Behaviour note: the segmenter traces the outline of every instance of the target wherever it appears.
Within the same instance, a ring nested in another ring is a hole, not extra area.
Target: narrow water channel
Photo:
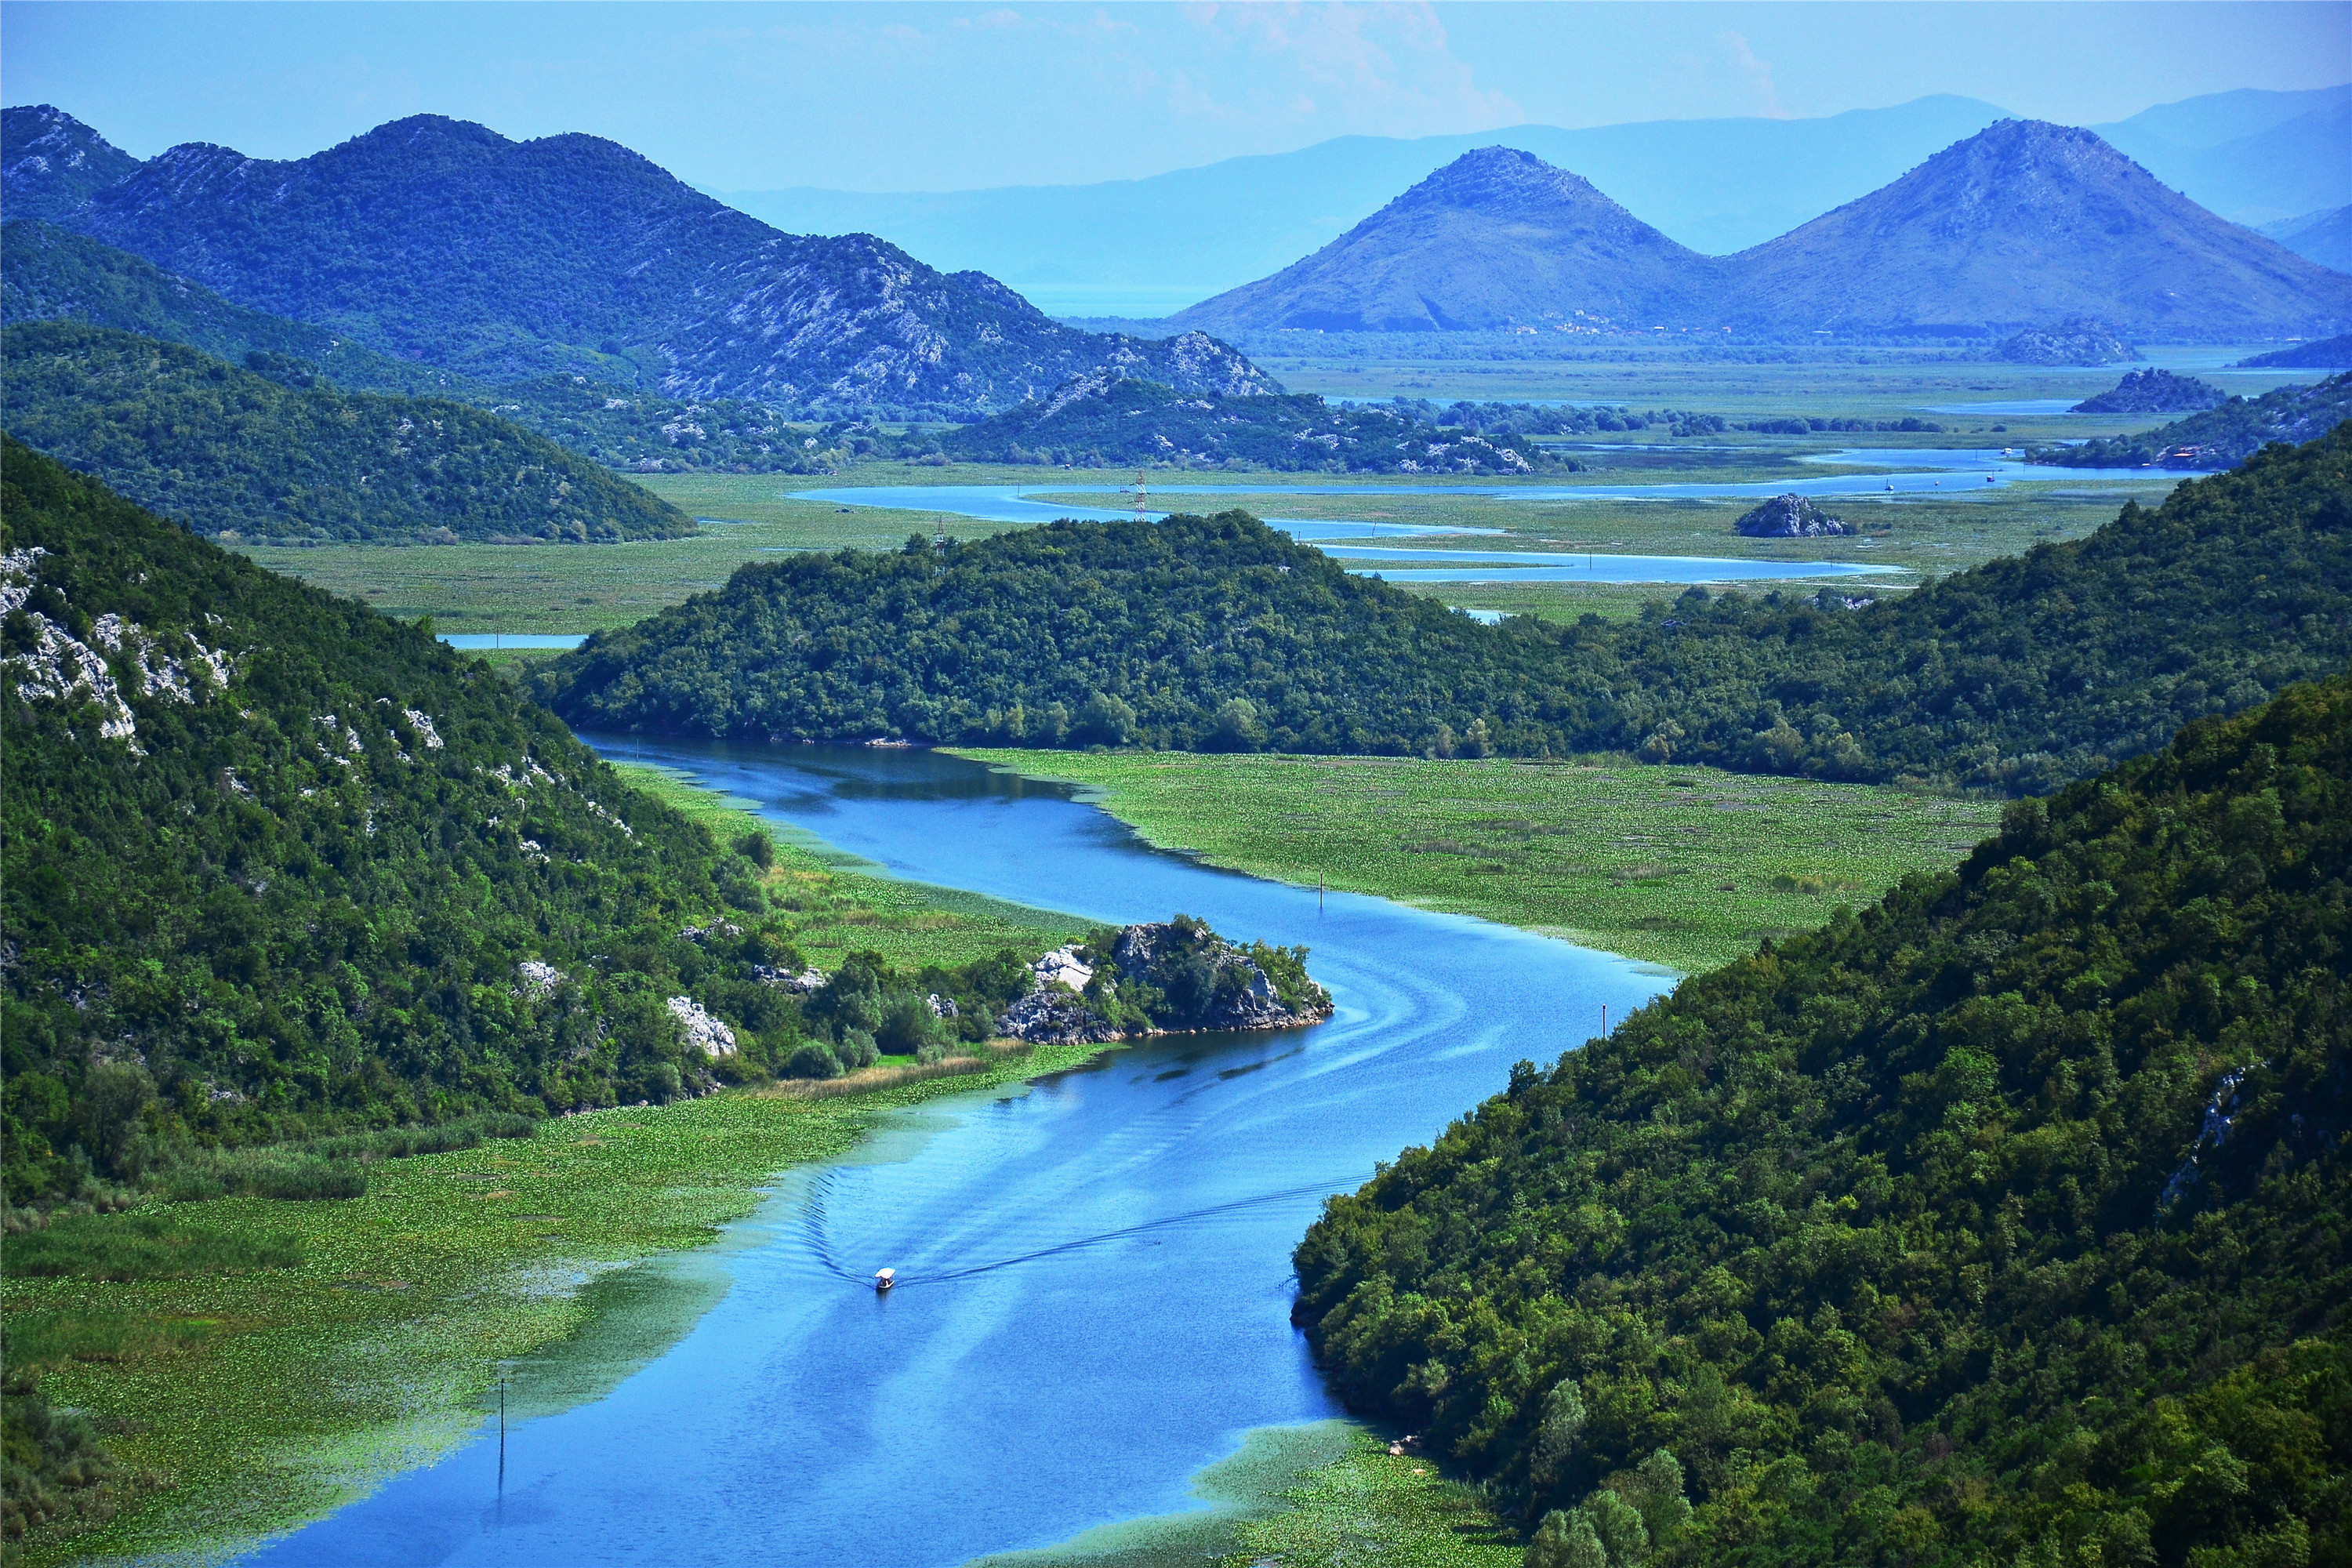
[[[509,1430],[501,1464],[494,1423],[469,1447],[253,1555],[255,1563],[290,1565],[694,1563],[931,1565],[1060,1541],[1094,1525],[1187,1509],[1189,1478],[1234,1450],[1245,1431],[1337,1415],[1288,1320],[1291,1248],[1321,1204],[1501,1087],[1517,1058],[1547,1062],[1670,983],[1632,962],[1503,927],[1213,871],[1144,847],[1119,823],[1063,792],[931,752],[845,747],[748,747],[623,738],[598,742],[609,753],[674,763],[897,874],[1121,923],[1192,912],[1235,938],[1306,943],[1339,1010],[1328,1024],[1277,1035],[1184,1037],[1137,1044],[1019,1093],[972,1094],[905,1113],[861,1159],[788,1178],[721,1256],[732,1285],[681,1341],[602,1399]],[[878,1299],[865,1281],[884,1264],[898,1269],[902,1288]]]

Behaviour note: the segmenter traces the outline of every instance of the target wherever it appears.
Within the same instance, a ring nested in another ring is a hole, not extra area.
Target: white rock
[[[710,1057],[731,1056],[739,1049],[732,1030],[686,995],[667,998],[667,1005],[671,1014],[678,1019],[687,1044]]]

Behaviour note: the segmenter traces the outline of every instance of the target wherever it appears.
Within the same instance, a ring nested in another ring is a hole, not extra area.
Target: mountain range
[[[1184,390],[1241,395],[1274,385],[1232,350],[1200,341],[1173,344],[1079,331],[1053,321],[1011,289],[981,273],[943,274],[873,236],[789,237],[693,190],[633,152],[598,138],[568,134],[516,143],[481,126],[425,114],[393,122],[306,159],[274,163],[202,142],[180,145],[91,190],[118,165],[100,138],[58,110],[11,108],[0,121],[0,160],[11,212],[37,213],[254,310],[316,325],[391,357],[497,382],[564,372],[684,398],[756,399],[807,414],[881,408],[907,416],[982,413],[1013,405],[1091,370],[1142,376]]]
[[[2352,205],[2310,213],[2263,226],[2260,231],[2302,256],[2337,271],[2352,272]]]
[[[1578,172],[1677,243],[1713,256],[1758,246],[1888,183],[1939,150],[2008,116],[2003,108],[1971,98],[1941,95],[1817,119],[1673,121],[1573,129],[1528,124],[1481,133],[1402,139],[1356,136],[1133,180],[966,191],[870,193],[807,188],[712,193],[789,232],[873,232],[942,266],[984,269],[1059,315],[1156,317],[1287,266],[1344,233],[1394,195],[1465,152],[1497,142]],[[2168,185],[2231,221],[2256,226],[2352,203],[2352,87],[2294,92],[2247,90],[2195,98],[2091,128]]]
[[[1319,251],[1274,275],[1177,313],[1171,324],[1223,332],[1292,329],[1381,331],[1505,327],[1722,329],[1757,335],[1948,336],[2000,332],[2067,317],[2098,321],[2126,332],[2188,340],[2328,333],[2352,321],[2352,278],[2322,268],[2172,192],[2091,132],[2033,121],[2002,121],[1938,153],[1895,181],[1766,244],[1727,258],[1703,257],[1643,223],[1589,184],[1523,152],[1497,146],[1465,153]]]

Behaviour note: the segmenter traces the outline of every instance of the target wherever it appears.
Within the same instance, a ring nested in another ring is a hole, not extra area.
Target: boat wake
[[[1183,1226],[1211,1222],[1239,1213],[1352,1189],[1362,1178],[1351,1177],[1269,1192],[1052,1244],[1001,1258],[939,1269],[898,1268],[893,1284],[894,1292],[912,1286],[942,1284],[975,1279],[1039,1261]],[[831,1276],[870,1289],[872,1271],[845,1266],[834,1253],[825,1205],[827,1182],[821,1180],[810,1195],[800,1226],[811,1257]]]

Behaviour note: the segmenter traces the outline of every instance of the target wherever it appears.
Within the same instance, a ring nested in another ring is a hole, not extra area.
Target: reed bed
[[[785,1079],[751,1092],[764,1098],[805,1100],[864,1094],[940,1079],[985,1073],[1034,1053],[1034,1046],[1019,1040],[987,1041],[982,1047],[986,1055],[957,1054],[935,1061],[873,1066],[828,1079]]]

